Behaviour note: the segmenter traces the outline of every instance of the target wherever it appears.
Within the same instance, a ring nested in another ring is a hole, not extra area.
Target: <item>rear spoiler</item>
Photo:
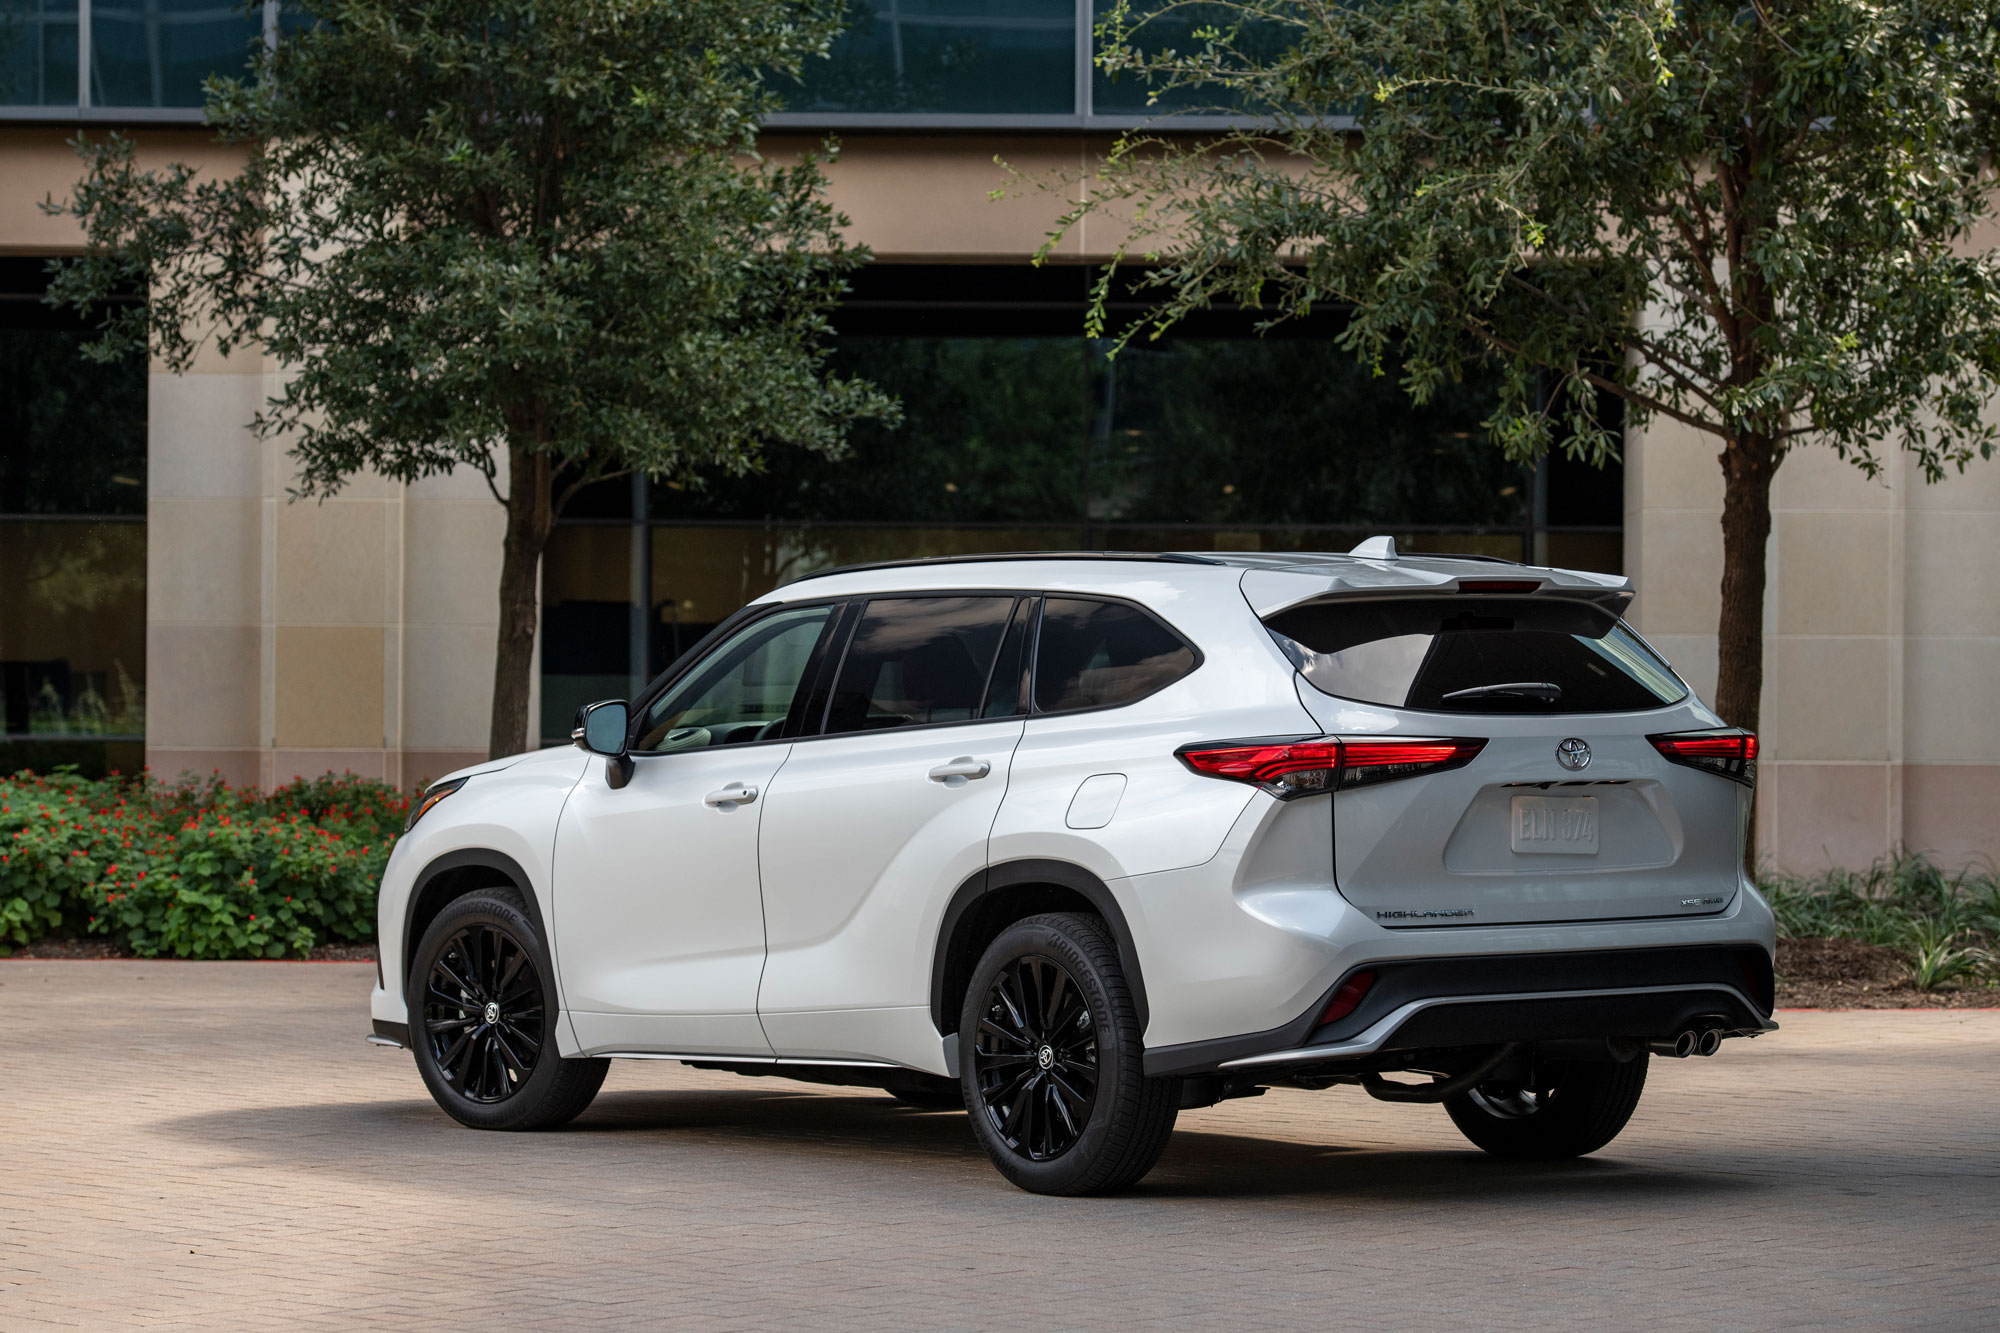
[[[1626,577],[1552,568],[1507,565],[1468,569],[1445,556],[1429,562],[1419,557],[1405,556],[1394,563],[1356,560],[1352,571],[1296,570],[1261,568],[1247,569],[1241,581],[1242,594],[1260,620],[1304,603],[1331,598],[1370,598],[1468,594],[1554,597],[1591,604],[1621,617],[1636,594]]]

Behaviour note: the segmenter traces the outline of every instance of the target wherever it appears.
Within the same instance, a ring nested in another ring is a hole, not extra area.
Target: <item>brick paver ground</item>
[[[14,962],[0,964],[0,1326],[145,1324],[196,1327],[623,1323],[707,1327],[1146,1327],[1173,1318],[1229,1327],[1579,1325],[1674,1327],[2000,1326],[2000,1012],[1788,1013],[1784,1031],[1706,1061],[1659,1061],[1634,1125],[1599,1157],[1546,1167],[1498,1164],[1469,1149],[1437,1108],[1380,1105],[1355,1089],[1283,1093],[1184,1114],[1167,1158],[1136,1192],[1115,1199],[1059,1200],[1020,1194],[989,1169],[959,1115],[910,1111],[880,1095],[621,1062],[594,1107],[567,1132],[489,1135],[458,1128],[431,1105],[405,1053],[364,1046],[368,965]]]

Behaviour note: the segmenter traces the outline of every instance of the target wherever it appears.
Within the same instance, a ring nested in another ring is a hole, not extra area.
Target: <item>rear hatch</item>
[[[1342,896],[1389,928],[1564,922],[1699,915],[1725,911],[1735,895],[1754,764],[1754,740],[1722,727],[1657,655],[1603,604],[1561,595],[1501,595],[1441,590],[1429,595],[1318,599],[1265,616],[1265,624],[1299,669],[1301,699],[1326,731],[1350,742],[1333,804],[1335,879]],[[1385,749],[1385,743],[1428,738],[1464,742],[1432,751],[1441,762],[1392,762],[1421,751]]]

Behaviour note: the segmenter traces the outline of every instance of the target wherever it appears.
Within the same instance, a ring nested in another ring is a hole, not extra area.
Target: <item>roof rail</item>
[[[1090,551],[1052,551],[1002,552],[925,557],[837,566],[802,574],[789,582],[794,583],[822,577],[875,570],[958,564],[1049,560],[1088,560],[1154,562],[1206,565],[1219,565],[1225,562],[1194,554],[1177,552],[1157,553],[1094,550]]]

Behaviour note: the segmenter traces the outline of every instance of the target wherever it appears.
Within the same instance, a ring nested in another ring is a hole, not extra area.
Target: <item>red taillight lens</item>
[[[1343,789],[1459,767],[1470,762],[1486,744],[1485,739],[1453,739],[1410,741],[1343,741],[1339,787]]]
[[[1457,592],[1473,594],[1508,594],[1531,593],[1539,591],[1543,585],[1540,580],[1462,580],[1457,585]]]
[[[1484,739],[1346,740],[1318,737],[1280,740],[1212,743],[1184,747],[1176,754],[1191,770],[1211,776],[1249,782],[1282,799],[1381,782],[1457,767],[1470,762],[1486,743]]]
[[[1754,734],[1733,730],[1693,732],[1651,735],[1647,739],[1664,757],[1673,762],[1717,774],[1754,787],[1756,774],[1757,738]]]
[[[1318,1025],[1323,1026],[1349,1016],[1362,1002],[1377,977],[1373,971],[1361,971],[1350,976],[1337,988],[1321,1014]]]
[[[1250,782],[1282,798],[1333,790],[1339,767],[1340,742],[1315,738],[1292,741],[1252,742],[1182,747],[1177,756],[1194,771],[1212,776]]]

